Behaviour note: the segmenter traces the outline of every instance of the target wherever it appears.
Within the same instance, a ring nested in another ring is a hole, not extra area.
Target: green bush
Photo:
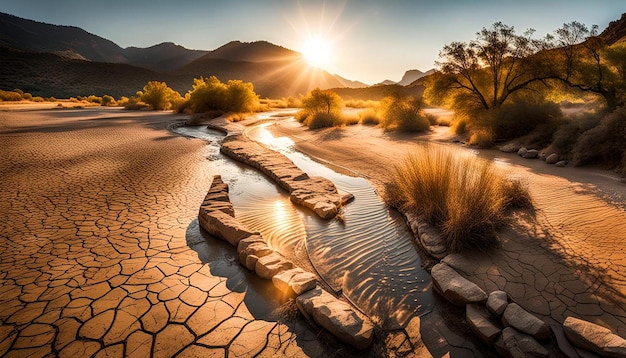
[[[583,132],[578,139],[573,147],[572,151],[574,164],[579,165],[588,164],[593,162],[602,163],[611,167],[622,167],[626,156],[626,108],[621,107],[611,113],[604,116],[598,125]]]
[[[569,119],[555,130],[550,146],[550,150],[563,155],[570,154],[572,151],[576,142],[582,133],[596,126],[600,123],[601,117],[599,114],[587,112]]]
[[[423,113],[423,103],[421,99],[417,97],[407,96],[394,95],[383,98],[380,102],[380,106],[378,111],[381,125],[385,131],[416,132],[420,132],[428,130],[430,126],[429,118]]]
[[[330,90],[321,90],[317,87],[302,99],[302,110],[296,115],[296,119],[300,122],[312,129],[322,128],[343,125],[344,123],[341,114],[342,100],[336,93]]]
[[[254,91],[253,83],[248,83],[238,80],[230,80],[225,84],[221,82],[216,76],[211,76],[207,78],[202,77],[194,79],[192,90],[189,94],[188,103],[183,105],[184,108],[189,108],[192,113],[200,113],[216,111],[242,113],[256,111],[260,105],[259,97]]]
[[[171,109],[177,105],[181,100],[180,94],[172,89],[164,82],[154,81],[150,81],[144,86],[142,91],[137,92],[137,97],[155,110],[166,110]]]
[[[480,160],[472,156],[440,146],[435,147],[427,146],[411,154],[396,168],[390,192],[390,202],[399,203],[408,210],[413,210],[425,220],[442,231],[447,240],[447,245],[450,250],[455,251],[473,247],[483,249],[499,245],[495,231],[505,222],[504,209],[512,205],[533,205],[527,190],[521,183],[510,183],[500,171],[491,162]]]

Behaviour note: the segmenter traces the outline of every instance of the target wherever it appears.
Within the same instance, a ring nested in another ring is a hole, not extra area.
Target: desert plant
[[[510,184],[502,173],[490,162],[484,161],[441,146],[426,146],[418,151],[409,155],[395,170],[391,193],[395,193],[392,202],[400,203],[408,210],[413,210],[432,225],[441,229],[447,240],[447,247],[454,252],[464,248],[473,247],[484,249],[498,245],[496,229],[504,223],[503,211],[507,206],[524,202],[521,198],[528,195],[523,185]]]
[[[222,113],[231,112],[239,113],[256,111],[260,105],[259,97],[254,91],[252,83],[235,80],[229,80],[226,84],[221,82],[216,76],[211,76],[206,78],[204,77],[194,79],[194,83],[186,104],[182,104],[184,108],[189,108],[192,113],[200,113],[216,111],[221,111]]]
[[[599,162],[613,168],[620,167],[626,157],[626,108],[620,106],[617,110],[604,116],[598,125],[582,133],[573,147],[572,153],[575,166],[595,162]]]
[[[302,99],[302,109],[296,116],[297,120],[313,129],[335,126],[344,124],[341,118],[342,99],[335,92],[328,90],[321,90],[318,87],[310,92],[307,96]]]
[[[394,94],[384,98],[380,101],[380,105],[378,109],[379,118],[381,119],[381,125],[385,131],[418,132],[429,130],[430,125],[429,120],[423,111],[423,102],[420,97],[406,96],[399,94]]]
[[[12,91],[8,91],[0,90],[0,101],[18,101],[22,100],[22,94],[18,92]]]
[[[181,97],[179,93],[168,87],[165,82],[151,81],[144,86],[142,91],[137,92],[137,97],[143,102],[147,104],[156,110],[167,110],[172,108],[174,103],[179,102]]]
[[[113,106],[117,105],[116,101],[115,100],[112,96],[108,95],[104,95],[103,97],[102,95],[101,105],[104,106]]]
[[[376,110],[371,108],[366,109],[362,110],[358,113],[360,119],[360,123],[364,125],[379,125],[380,123],[380,119],[377,114]]]

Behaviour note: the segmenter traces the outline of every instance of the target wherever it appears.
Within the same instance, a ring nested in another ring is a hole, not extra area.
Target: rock
[[[566,167],[568,163],[566,162],[568,161],[562,160],[560,161],[559,161],[554,165],[557,167]]]
[[[563,324],[565,335],[572,344],[577,347],[589,350],[602,356],[611,357],[626,357],[626,340],[615,334],[609,329],[599,325],[586,321],[572,317],[567,317]]]
[[[234,209],[229,199],[228,190],[228,185],[223,182],[220,175],[215,175],[209,190],[200,207],[200,212],[204,211],[208,212],[215,211],[221,211],[229,215],[234,217]]]
[[[319,201],[314,205],[313,210],[317,215],[324,219],[328,219],[332,218],[336,216],[338,212],[338,210],[337,206],[333,204],[328,202]]]
[[[501,335],[496,342],[495,347],[497,351],[500,355],[514,358],[537,357],[548,357],[549,352],[532,337],[522,333],[511,327],[508,327],[503,330]]]
[[[272,277],[272,282],[277,289],[289,296],[294,295],[299,295],[316,287],[317,281],[316,276],[298,267],[281,272]]]
[[[522,156],[523,158],[532,159],[537,158],[539,153],[537,150],[531,149],[532,150],[527,150]]]
[[[293,263],[278,253],[277,252],[273,252],[268,255],[261,257],[259,257],[254,269],[258,276],[264,279],[272,279],[272,277],[283,271],[291,269],[294,267]]]
[[[548,325],[542,320],[523,309],[522,307],[515,303],[511,303],[507,305],[502,318],[504,326],[511,326],[522,332],[530,335],[537,339],[546,339],[550,337],[550,330]]]
[[[240,251],[238,255],[240,263],[248,268],[247,261],[248,263],[247,257],[252,255],[259,258],[272,254],[274,251],[268,247],[265,242],[254,242],[254,243],[247,245],[245,249]],[[256,263],[249,269],[254,270]]]
[[[466,320],[471,330],[484,342],[490,345],[493,344],[500,334],[501,330],[491,318],[489,312],[484,307],[473,304],[468,304],[466,307]]]
[[[463,277],[445,263],[438,263],[432,268],[431,273],[434,287],[440,294],[450,302],[456,305],[462,306],[469,303],[484,303],[487,299],[487,295],[480,287]]]
[[[372,342],[374,326],[368,318],[359,316],[354,309],[348,304],[335,298],[334,296],[318,287],[312,290],[306,292],[296,298],[296,303],[300,311],[307,317],[311,318],[319,325],[327,330],[342,341],[351,345],[356,348],[361,350],[370,346]]]
[[[559,160],[559,158],[558,154],[554,153],[553,153],[549,155],[545,160],[547,164],[556,164]]]
[[[547,159],[547,154],[544,152],[539,152],[538,157],[539,160],[544,161]]]
[[[200,226],[210,234],[225,240],[229,242],[232,246],[237,247],[239,242],[243,239],[253,235],[257,235],[260,233],[251,231],[246,228],[235,218],[221,211],[214,211],[208,212],[201,209],[198,217]]]
[[[557,349],[566,357],[574,358],[578,358],[579,355],[576,350],[568,340],[565,335],[563,327],[559,324],[551,324],[550,327]]]
[[[420,218],[408,216],[407,220],[413,232],[418,238],[422,246],[427,252],[430,255],[435,258],[440,260],[447,256],[448,254],[446,243],[444,237],[441,232],[434,227],[430,225]]]
[[[501,317],[505,310],[508,304],[508,296],[506,292],[502,291],[494,291],[490,293],[486,303],[486,306],[489,310],[491,312],[498,317]]]
[[[513,153],[518,152],[518,151],[521,147],[521,145],[516,143],[510,143],[503,146],[499,147],[499,150],[506,153]]]
[[[257,263],[259,259],[259,257],[255,255],[249,255],[244,259],[246,260],[244,266],[248,269],[252,271],[254,271]]]
[[[239,241],[237,248],[237,252],[239,253],[243,251],[249,246],[252,244],[257,243],[265,243],[265,241],[262,237],[261,235],[253,235]]]
[[[521,147],[517,152],[518,155],[523,157],[527,152],[528,151],[527,148],[523,147]]]

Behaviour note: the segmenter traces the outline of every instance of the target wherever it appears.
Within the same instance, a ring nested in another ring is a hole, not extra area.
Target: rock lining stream
[[[301,266],[308,261],[326,284],[337,293],[341,293],[357,307],[386,329],[401,329],[415,315],[420,316],[431,311],[434,303],[430,287],[431,281],[430,276],[421,266],[422,262],[410,232],[400,215],[389,210],[378,196],[372,186],[364,179],[340,174],[294,150],[292,141],[287,138],[275,138],[266,128],[270,123],[264,123],[246,129],[246,136],[283,154],[309,175],[322,176],[332,181],[340,191],[353,194],[356,200],[342,208],[342,220],[324,220],[303,209],[296,208],[286,193],[282,192],[273,184],[250,177],[247,169],[235,164],[218,153],[223,134],[203,127],[180,127],[174,130],[179,134],[209,140],[209,158],[221,167],[222,177],[231,187],[231,200],[237,211],[238,218],[251,229],[259,231],[266,239],[270,247],[293,259]],[[243,170],[244,174],[232,172]]]

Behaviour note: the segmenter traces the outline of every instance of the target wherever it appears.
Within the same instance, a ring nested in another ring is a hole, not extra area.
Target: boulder
[[[319,287],[308,291],[295,298],[297,306],[303,315],[312,319],[319,325],[328,331],[342,341],[360,350],[365,349],[372,344],[374,326],[368,318],[362,317],[348,304],[336,298],[324,290]]]
[[[484,303],[487,299],[487,295],[480,287],[463,277],[451,267],[444,263],[438,263],[432,268],[431,273],[434,287],[440,294],[450,302],[456,305],[462,306],[469,303]]]
[[[560,161],[559,161],[554,165],[557,167],[566,167],[568,163],[566,162],[568,161],[562,160]]]
[[[272,282],[276,288],[287,295],[299,295],[316,287],[317,281],[316,276],[298,267],[281,272],[272,277]]]
[[[513,153],[518,152],[518,151],[521,147],[521,145],[516,143],[509,143],[505,145],[499,147],[499,150],[505,153]]]
[[[558,154],[554,153],[552,153],[545,160],[547,164],[555,164],[559,161],[559,157]]]
[[[522,155],[523,158],[532,159],[537,158],[539,154],[539,153],[537,150],[531,149],[529,150],[528,150],[524,153]]]
[[[517,152],[518,155],[523,157],[527,152],[528,151],[527,148],[523,147],[521,147]]]
[[[337,206],[329,202],[319,201],[314,204],[313,210],[317,215],[324,219],[328,219],[332,218],[336,216],[338,212],[338,210]]]
[[[228,185],[223,182],[220,175],[215,175],[212,182],[209,190],[200,207],[200,213],[204,212],[221,211],[233,217],[234,217],[234,209],[230,201],[228,191]]]
[[[549,352],[532,337],[522,333],[511,327],[507,327],[502,332],[502,333],[496,342],[495,347],[498,353],[502,356],[515,358],[538,357],[548,357]]]
[[[265,240],[263,239],[261,235],[253,235],[251,236],[246,238],[239,241],[237,248],[237,252],[239,253],[243,251],[249,246],[252,244],[257,243],[265,243]]]
[[[484,307],[473,304],[468,304],[466,307],[466,320],[471,330],[484,342],[490,345],[492,345],[501,333],[501,330],[495,322],[491,319],[491,315]]]
[[[511,326],[522,332],[530,335],[537,339],[546,339],[550,337],[550,330],[548,325],[542,320],[528,312],[516,303],[511,303],[506,306],[502,319],[504,326]]]
[[[233,246],[237,248],[239,241],[253,235],[258,235],[259,233],[248,230],[243,224],[233,217],[221,211],[214,211],[208,212],[201,209],[198,217],[200,226],[210,234],[225,240],[229,242]]]
[[[609,329],[599,325],[583,320],[572,317],[567,317],[563,324],[565,335],[572,344],[580,348],[586,349],[605,357],[626,357],[626,340],[615,334]]]
[[[508,304],[508,296],[506,292],[502,291],[494,291],[490,293],[486,303],[486,306],[489,310],[491,312],[498,317],[501,317],[505,310]]]
[[[564,331],[563,326],[559,324],[550,324],[550,328],[552,333],[553,338],[553,342],[555,342],[556,347],[560,353],[561,352],[564,357],[576,358],[580,357],[576,350],[566,337]]]
[[[272,279],[272,277],[283,271],[285,271],[294,268],[293,263],[278,253],[277,252],[273,252],[268,255],[259,258],[255,265],[254,269],[258,276],[264,279]]]
[[[443,235],[441,231],[430,225],[426,221],[416,217],[406,217],[410,225],[411,229],[418,238],[422,246],[428,254],[435,258],[440,260],[447,256],[448,254],[446,243]]]
[[[252,255],[259,258],[272,254],[274,251],[268,247],[265,242],[256,242],[246,246],[246,248],[238,253],[240,263],[247,267],[247,257]],[[251,269],[255,269],[256,263],[255,264]]]

